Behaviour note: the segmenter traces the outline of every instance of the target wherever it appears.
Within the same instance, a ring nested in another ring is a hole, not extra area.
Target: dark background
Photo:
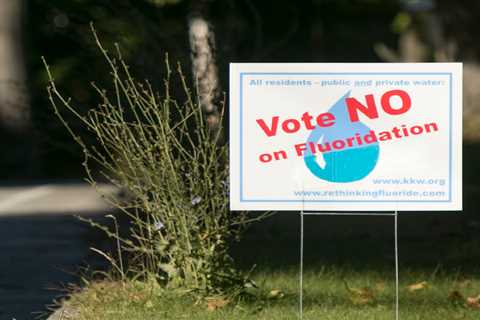
[[[74,1],[54,0],[30,0],[24,2],[22,21],[23,49],[30,110],[32,115],[30,131],[25,135],[12,136],[6,131],[0,140],[3,145],[0,161],[0,178],[5,179],[73,178],[82,176],[81,153],[54,115],[46,94],[47,79],[41,56],[46,58],[61,89],[72,98],[77,107],[86,109],[96,105],[98,99],[89,84],[91,80],[107,88],[109,84],[109,73],[90,32],[89,23],[93,22],[104,44],[111,48],[114,42],[119,43],[128,62],[138,79],[148,79],[160,89],[164,74],[164,57],[167,52],[172,62],[179,61],[190,77],[190,51],[188,33],[188,21],[195,9],[210,23],[214,31],[217,63],[222,91],[228,91],[228,62],[371,62],[394,61],[464,61],[475,69],[479,54],[476,32],[479,28],[480,5],[473,1],[444,1],[357,0],[273,1],[236,0],[199,1],[173,0],[78,0]],[[468,142],[475,142],[477,125],[473,125],[473,129],[468,131]],[[465,108],[476,110],[475,102]]]

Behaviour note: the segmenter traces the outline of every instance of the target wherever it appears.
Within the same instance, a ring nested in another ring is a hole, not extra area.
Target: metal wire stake
[[[304,241],[304,221],[303,208],[300,214],[300,237],[301,235],[300,242],[300,281],[299,285],[300,289],[299,300],[299,314],[300,320],[304,319],[303,318],[303,263]]]
[[[335,213],[324,213],[320,212],[310,213],[304,213],[303,207],[300,213],[300,256],[299,285],[300,289],[299,296],[299,316],[300,320],[303,320],[303,272],[304,264],[303,266],[304,250],[304,215],[332,215]],[[395,211],[394,214],[381,214],[384,215],[394,215],[394,227],[395,249],[395,319],[399,320],[399,270],[398,237],[398,211]],[[345,214],[348,215],[356,215],[354,214]]]
[[[399,320],[399,264],[398,243],[398,213],[399,212],[395,211],[395,217],[394,215],[395,224],[394,228],[395,230],[394,235],[395,233],[395,268],[396,284],[396,288],[395,315],[395,320]]]

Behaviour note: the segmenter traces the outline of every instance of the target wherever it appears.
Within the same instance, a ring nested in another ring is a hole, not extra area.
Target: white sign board
[[[230,197],[232,210],[303,210],[338,211],[375,211],[462,210],[462,64],[458,63],[355,63],[351,64],[293,63],[235,63],[230,65]]]

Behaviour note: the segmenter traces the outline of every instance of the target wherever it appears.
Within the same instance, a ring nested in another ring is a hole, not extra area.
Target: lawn
[[[232,302],[220,297],[198,300],[188,295],[167,291],[155,285],[130,281],[124,284],[111,281],[91,282],[83,289],[72,295],[67,305],[77,311],[76,317],[65,319],[86,320],[100,319],[104,320],[185,319],[193,320],[220,319],[298,319],[299,306],[298,249],[298,218],[287,214],[261,224],[249,231],[242,242],[233,247],[232,253],[241,268],[247,270],[256,265],[252,275],[259,289],[250,289],[251,297]],[[304,290],[304,319],[350,319],[355,320],[394,319],[395,283],[391,219],[378,217],[364,218],[306,218]],[[400,320],[429,320],[480,319],[480,275],[479,271],[480,245],[478,230],[465,228],[465,216],[435,216],[429,218],[414,215],[400,219]]]
[[[229,302],[220,297],[196,301],[193,297],[166,291],[156,286],[140,282],[129,282],[125,284],[107,281],[91,283],[88,287],[72,297],[68,304],[80,313],[73,319],[84,320],[100,319],[104,320],[177,319],[203,320],[212,319],[298,319],[298,270],[278,271],[260,271],[254,277],[260,288],[252,291],[257,298],[246,301]],[[304,319],[350,319],[354,320],[394,319],[394,282],[391,275],[374,272],[356,272],[352,270],[332,270],[322,269],[318,271],[307,271],[305,275],[304,300]],[[473,300],[467,301],[468,297],[476,297],[480,292],[480,280],[463,278],[456,275],[448,276],[409,272],[401,277],[402,286],[400,292],[400,319],[419,319],[423,320],[436,319],[480,319],[480,302]]]

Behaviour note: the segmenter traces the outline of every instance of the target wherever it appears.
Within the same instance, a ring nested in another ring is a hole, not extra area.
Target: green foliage
[[[182,1],[180,0],[147,0],[147,2],[149,2],[157,6],[162,6],[176,4]]]
[[[89,23],[94,22],[97,28],[102,31],[102,43],[110,49],[117,42],[122,42],[122,54],[132,67],[138,79],[149,79],[154,87],[159,88],[165,75],[159,62],[167,51],[184,65],[189,61],[188,48],[188,40],[185,36],[184,1],[159,7],[146,0],[78,0],[73,1],[57,0],[30,0],[26,11],[25,32],[25,56],[35,130],[34,134],[37,139],[39,178],[58,178],[79,179],[83,173],[81,165],[82,154],[79,148],[71,142],[71,138],[52,112],[44,89],[48,82],[40,56],[46,56],[59,87],[77,102],[79,110],[96,104],[97,98],[94,92],[83,85],[93,79],[98,83],[106,83],[109,79],[109,73],[105,71],[105,65],[89,32]],[[65,116],[70,125],[78,131],[80,126],[76,119],[66,114]],[[8,174],[8,170],[0,167],[0,173],[4,172]]]
[[[181,288],[206,293],[237,292],[249,282],[235,269],[227,250],[229,241],[239,236],[248,222],[245,213],[230,213],[228,205],[228,147],[221,142],[222,129],[212,131],[204,119],[202,110],[188,88],[180,66],[177,74],[185,95],[185,102],[181,103],[169,93],[173,74],[167,59],[166,63],[167,73],[163,97],[157,94],[148,82],[139,83],[134,79],[117,46],[115,56],[110,55],[95,35],[96,41],[110,68],[113,84],[112,95],[93,83],[93,87],[100,99],[99,107],[90,110],[84,115],[60,93],[47,66],[50,83],[48,93],[57,115],[76,141],[81,146],[85,156],[84,166],[90,182],[95,186],[97,182],[91,166],[100,166],[101,176],[126,193],[126,198],[104,195],[110,203],[130,218],[129,238],[121,236],[115,221],[115,231],[91,221],[92,225],[101,229],[118,241],[118,249],[129,254],[129,271],[124,270],[121,251],[116,259],[96,250],[107,258],[123,278],[129,275],[147,277],[155,276],[158,282],[169,288]],[[87,143],[88,139],[78,135],[65,119],[64,112],[75,115],[97,142],[93,144]]]
[[[412,21],[410,14],[406,12],[399,12],[395,17],[392,23],[392,28],[394,32],[398,33],[402,33],[406,31],[411,25]]]

